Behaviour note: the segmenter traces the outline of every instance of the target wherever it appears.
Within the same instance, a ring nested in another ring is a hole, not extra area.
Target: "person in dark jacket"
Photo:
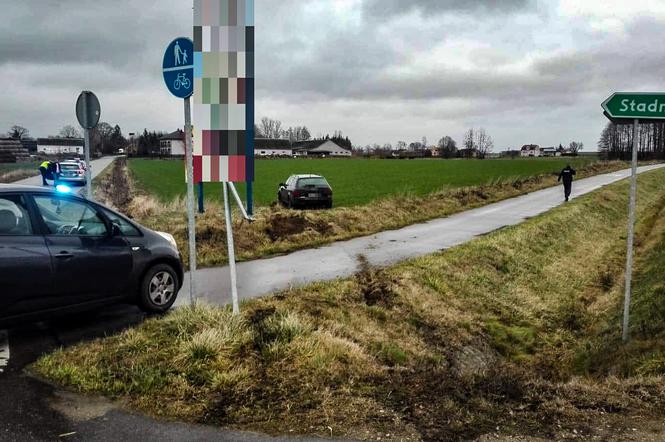
[[[576,171],[569,164],[560,172],[558,180],[559,182],[563,181],[565,196],[565,201],[568,202],[572,191],[572,185],[575,174],[576,176]]]
[[[53,180],[55,186],[59,177],[60,171],[60,166],[58,162],[50,161],[45,161],[41,163],[39,169],[41,174],[43,186],[49,186],[47,179]]]

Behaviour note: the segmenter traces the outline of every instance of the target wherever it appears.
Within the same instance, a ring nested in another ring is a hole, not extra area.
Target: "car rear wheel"
[[[163,313],[170,309],[176,299],[179,285],[178,276],[172,267],[166,264],[158,264],[151,268],[145,275],[141,285],[138,302],[140,308],[145,311],[151,313]]]

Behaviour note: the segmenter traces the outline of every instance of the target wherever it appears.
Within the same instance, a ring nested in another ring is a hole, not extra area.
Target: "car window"
[[[18,195],[0,195],[0,236],[24,236],[33,234],[32,227],[28,213],[27,206],[24,196]]]
[[[61,170],[65,171],[65,170],[69,171],[74,170],[76,171],[80,168],[78,164],[70,163],[61,163]]]
[[[42,218],[48,229],[48,233],[52,235],[95,236],[102,236],[107,234],[107,228],[103,221],[92,207],[84,202],[76,201],[57,196],[35,196],[34,198]]]
[[[111,222],[117,225],[124,236],[129,237],[137,237],[142,235],[139,230],[117,214],[111,211],[104,208],[101,209]]]
[[[324,178],[319,177],[315,178],[301,178],[298,182],[297,188],[303,188],[312,186],[317,187],[328,187],[328,183],[327,182]]]

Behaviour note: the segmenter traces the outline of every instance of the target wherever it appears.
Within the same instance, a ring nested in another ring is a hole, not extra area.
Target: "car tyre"
[[[332,209],[333,207],[333,203],[332,201],[325,203],[325,208],[328,209]]]
[[[177,297],[179,285],[178,275],[170,265],[166,264],[158,264],[149,269],[144,276],[141,285],[138,298],[138,306],[144,311],[148,313],[163,313],[169,310],[174,303]]]

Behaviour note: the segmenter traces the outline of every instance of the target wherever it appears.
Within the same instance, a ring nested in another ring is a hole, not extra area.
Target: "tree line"
[[[609,121],[602,132],[598,144],[598,148],[603,156],[609,159],[618,160],[630,160],[632,156],[633,144],[634,137],[632,124],[615,124]],[[665,122],[653,122],[647,123],[639,124],[638,147],[640,160],[661,159],[665,159]]]
[[[431,147],[436,153],[438,150],[438,156],[442,158],[475,158],[484,159],[493,151],[494,145],[492,138],[483,127],[479,128],[471,128],[465,132],[462,145],[459,147],[457,141],[450,136],[446,135],[440,138],[435,146],[429,146],[427,137],[424,135],[421,139],[408,143],[402,140],[398,141],[395,145],[388,143],[382,145],[376,144],[356,147],[354,150],[358,154],[369,156],[389,157],[393,156],[420,157],[430,157],[432,152]]]

